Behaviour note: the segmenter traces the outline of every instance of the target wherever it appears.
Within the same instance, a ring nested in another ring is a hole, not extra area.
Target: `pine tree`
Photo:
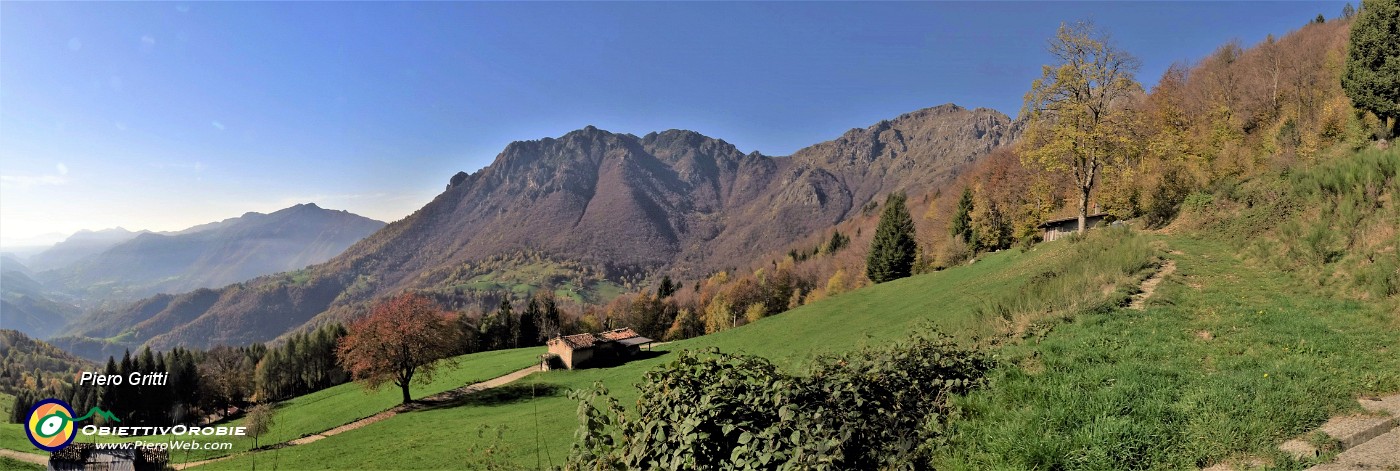
[[[972,229],[971,222],[971,214],[973,210],[973,195],[970,187],[965,188],[960,199],[954,216],[949,226],[950,235],[960,239],[964,242],[970,242]]]
[[[887,198],[867,259],[867,277],[875,283],[879,283],[909,276],[918,251],[915,239],[915,231],[912,218],[907,208],[905,195],[901,193],[892,193]]]
[[[544,292],[539,296],[542,313],[541,311],[542,318],[539,325],[542,337],[546,339],[562,334],[562,321],[559,308],[553,294],[549,292]]]
[[[823,252],[830,254],[837,252],[849,244],[849,238],[843,234],[838,230],[833,232],[833,235],[824,248]]]
[[[518,346],[536,346],[540,344],[541,336],[539,325],[542,317],[542,312],[535,298],[529,299],[525,310],[520,317],[518,341]]]
[[[1382,120],[1384,129],[1381,137],[1388,139],[1400,113],[1400,4],[1395,0],[1365,0],[1352,26],[1345,70],[1341,78],[1343,89],[1359,109],[1373,113]]]
[[[494,344],[496,349],[513,348],[517,346],[518,334],[518,320],[514,314],[511,304],[511,300],[507,297],[502,299],[497,311],[495,320],[497,323],[494,330],[494,335],[488,340]]]
[[[668,275],[664,275],[657,289],[657,297],[663,299],[669,297],[677,291],[678,287]]]

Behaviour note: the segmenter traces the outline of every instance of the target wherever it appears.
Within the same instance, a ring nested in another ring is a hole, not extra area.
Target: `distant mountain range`
[[[322,209],[313,204],[301,204],[269,214],[252,213],[175,232],[129,231],[121,228],[98,231],[82,231],[23,263],[11,254],[3,254],[0,265],[0,325],[37,338],[48,338],[62,333],[69,324],[82,318],[83,306],[101,306],[104,302],[122,306],[160,292],[180,293],[201,288],[218,287],[263,275],[298,269],[330,259],[350,245],[383,227],[384,223],[345,212]],[[42,271],[35,268],[34,263],[41,267],[55,267]]]
[[[7,329],[13,329],[35,337],[46,337],[57,333],[66,324],[79,316],[82,311],[79,307],[65,300],[57,300],[50,291],[32,278],[32,271],[13,256],[6,254],[0,258],[0,325]]]
[[[779,158],[742,152],[729,143],[690,131],[673,130],[639,136],[607,132],[590,126],[559,137],[508,144],[491,165],[472,174],[458,173],[435,199],[405,219],[392,223],[326,262],[303,271],[263,277],[219,289],[153,297],[122,308],[93,314],[71,333],[163,348],[181,345],[198,347],[266,341],[303,326],[358,315],[372,299],[408,288],[436,290],[455,283],[454,274],[469,263],[512,251],[533,251],[558,259],[594,264],[610,275],[666,271],[686,278],[748,264],[751,260],[858,214],[865,205],[893,191],[923,192],[950,181],[962,166],[1015,139],[1020,125],[997,111],[944,105],[902,115]],[[129,265],[117,262],[91,269],[90,278],[70,278],[72,283],[95,283]],[[98,260],[120,260],[118,249]],[[203,268],[223,272],[217,264],[200,264]],[[150,235],[129,242],[138,246]]]
[[[159,293],[177,293],[202,288],[218,287],[272,273],[294,270],[325,261],[338,254],[355,242],[383,227],[385,223],[346,212],[322,209],[314,204],[300,204],[268,214],[251,212],[238,217],[170,233],[142,232],[127,240],[61,268],[40,273],[39,280],[89,299],[137,299]]]
[[[94,231],[84,230],[76,233],[52,247],[30,257],[25,263],[32,271],[39,272],[63,268],[71,265],[83,259],[100,253],[149,231],[130,231],[119,227],[117,228]]]

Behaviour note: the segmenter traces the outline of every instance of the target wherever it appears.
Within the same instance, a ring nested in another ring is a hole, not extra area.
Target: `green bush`
[[[1186,196],[1182,203],[1182,208],[1199,213],[1210,207],[1213,202],[1214,197],[1210,193],[1194,192]]]
[[[923,467],[930,451],[927,446],[942,430],[948,396],[979,386],[992,361],[978,353],[961,349],[943,335],[917,335],[908,341],[880,350],[869,349],[841,356],[821,357],[809,377],[787,375],[763,358],[733,354],[681,352],[676,360],[649,372],[638,385],[640,392],[635,414],[630,414],[599,385],[590,391],[576,392],[581,426],[567,469],[909,469]]]

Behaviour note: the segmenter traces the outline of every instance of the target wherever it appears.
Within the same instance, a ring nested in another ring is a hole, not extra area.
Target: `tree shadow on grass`
[[[527,401],[539,398],[561,396],[565,393],[566,388],[552,383],[532,383],[528,384],[509,384],[489,389],[454,395],[453,397],[434,401],[418,401],[410,411],[421,411],[469,406],[495,406]]]

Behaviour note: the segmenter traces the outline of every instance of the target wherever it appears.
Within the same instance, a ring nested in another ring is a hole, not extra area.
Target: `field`
[[[259,439],[260,444],[277,443],[316,433],[384,411],[399,404],[400,397],[399,390],[390,386],[368,394],[356,383],[341,385],[296,398],[279,404],[275,415],[276,423],[268,433]],[[506,374],[534,364],[539,354],[535,349],[516,349],[480,353],[460,356],[456,367],[442,369],[428,385],[414,385],[412,392],[415,397],[423,397]],[[0,447],[23,452],[38,452],[28,442],[20,424],[2,424],[0,428]],[[225,454],[228,452],[178,452],[171,461],[181,462],[205,459]],[[246,450],[252,446],[251,439],[238,439],[234,451]],[[146,437],[144,441],[164,441],[158,437]],[[213,441],[215,437],[199,437],[199,441]],[[236,424],[242,420],[232,420]]]
[[[949,469],[1014,468],[1122,469],[1131,467],[1196,468],[1225,460],[1244,462],[1254,457],[1293,467],[1274,446],[1309,431],[1336,413],[1358,412],[1357,395],[1400,390],[1400,318],[1357,302],[1329,299],[1275,271],[1241,262],[1227,246],[1213,240],[1165,239],[1176,252],[1177,275],[1166,280],[1143,311],[1120,310],[1099,314],[1084,314],[1044,335],[1000,349],[1003,365],[995,372],[990,386],[959,401],[965,415],[939,467]]]
[[[0,456],[0,469],[13,471],[32,470],[42,470],[46,469],[45,466],[17,460],[8,457]]]
[[[8,417],[12,411],[14,400],[14,396],[0,392],[0,417]]]
[[[962,340],[992,347],[1001,360],[987,388],[958,401],[963,414],[937,464],[952,469],[1022,468],[1108,469],[1142,467],[1194,467],[1226,460],[1267,459],[1286,467],[1300,466],[1271,451],[1277,443],[1311,429],[1333,414],[1353,410],[1356,395],[1400,389],[1400,330],[1394,317],[1366,304],[1329,298],[1265,265],[1256,266],[1237,259],[1228,243],[1206,239],[1150,235],[1076,242],[1088,246],[1150,245],[1169,250],[1178,267],[1142,311],[1081,305],[1074,317],[1046,316],[1024,331],[992,307],[1005,301],[1007,292],[1045,294],[1031,278],[1056,265],[1071,278],[1094,278],[1074,271],[1095,265],[1070,259],[1062,241],[1023,253],[1012,251],[989,255],[973,265],[874,286],[790,311],[743,327],[658,348],[659,356],[614,368],[536,374],[519,383],[452,406],[408,413],[308,445],[257,454],[260,461],[297,469],[373,468],[424,469],[484,467],[487,461],[503,460],[527,468],[562,464],[574,439],[576,403],[565,392],[601,382],[626,405],[636,400],[635,380],[680,349],[715,348],[764,356],[790,371],[801,372],[814,356],[898,340],[919,324],[930,323]],[[250,456],[205,465],[212,470],[249,468]],[[1121,302],[1121,288],[1100,290],[1105,301]],[[1155,251],[1126,266],[1150,260]]]
[[[577,403],[566,397],[566,390],[586,388],[600,381],[625,404],[636,401],[635,381],[647,370],[665,362],[677,350],[715,348],[764,356],[790,371],[802,372],[811,359],[820,354],[847,351],[902,338],[911,330],[928,323],[967,341],[994,336],[1000,331],[999,322],[986,320],[979,298],[991,299],[999,291],[1024,285],[1035,272],[1026,268],[1063,264],[1071,252],[1048,246],[1051,250],[1009,251],[991,255],[967,267],[895,281],[840,295],[738,328],[660,347],[656,357],[613,368],[550,372],[533,375],[512,387],[495,390],[457,406],[407,413],[307,445],[259,454],[259,460],[274,460],[280,466],[298,469],[330,469],[354,467],[409,469],[434,469],[485,466],[474,460],[489,454],[528,468],[562,464],[572,443],[577,424]],[[249,468],[251,457],[243,456],[206,465],[211,470]]]

